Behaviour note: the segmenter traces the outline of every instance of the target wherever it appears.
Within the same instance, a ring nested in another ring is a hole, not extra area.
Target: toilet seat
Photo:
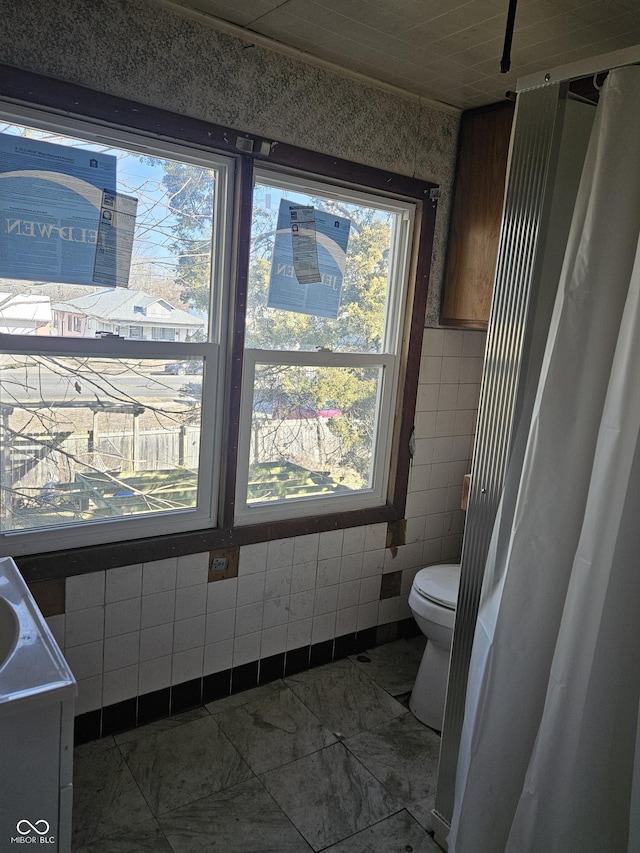
[[[424,598],[450,610],[455,610],[457,601],[460,576],[460,564],[445,564],[423,568],[417,572],[413,584],[416,591]]]

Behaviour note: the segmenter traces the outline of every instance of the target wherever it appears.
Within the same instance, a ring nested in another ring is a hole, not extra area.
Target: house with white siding
[[[0,292],[0,333],[5,334],[38,335],[49,335],[51,327],[51,305],[49,296],[38,294],[19,294],[8,292]]]
[[[204,330],[204,321],[200,318],[174,306],[166,300],[137,290],[109,288],[52,305],[54,334],[65,337],[94,337],[100,333],[111,333],[127,339],[144,340],[174,341],[178,342],[190,340],[198,332]]]

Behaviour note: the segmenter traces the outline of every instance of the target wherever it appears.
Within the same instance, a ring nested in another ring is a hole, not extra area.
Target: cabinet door
[[[440,321],[443,325],[479,329],[487,328],[496,266],[503,203],[509,142],[514,106],[510,101],[463,113],[461,121],[454,194],[451,216],[443,298]]]

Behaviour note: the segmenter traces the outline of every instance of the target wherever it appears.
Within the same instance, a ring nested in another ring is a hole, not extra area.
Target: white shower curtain
[[[454,812],[448,841],[450,853],[639,853],[640,845],[640,471],[640,67],[627,67],[610,72],[602,89],[577,200],[522,465],[509,473],[489,552],[472,656],[458,766]]]

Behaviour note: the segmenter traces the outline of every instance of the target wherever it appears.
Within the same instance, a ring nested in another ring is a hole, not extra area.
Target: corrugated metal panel
[[[557,139],[557,124],[560,84],[551,85],[519,94],[515,117],[496,277],[488,335],[470,493],[463,547],[461,579],[450,669],[449,684],[434,817],[441,830],[436,832],[442,839],[453,812],[455,777],[466,693],[468,671],[486,557],[504,482],[518,406],[519,379],[526,342],[525,331],[538,258],[536,254],[545,221]]]

